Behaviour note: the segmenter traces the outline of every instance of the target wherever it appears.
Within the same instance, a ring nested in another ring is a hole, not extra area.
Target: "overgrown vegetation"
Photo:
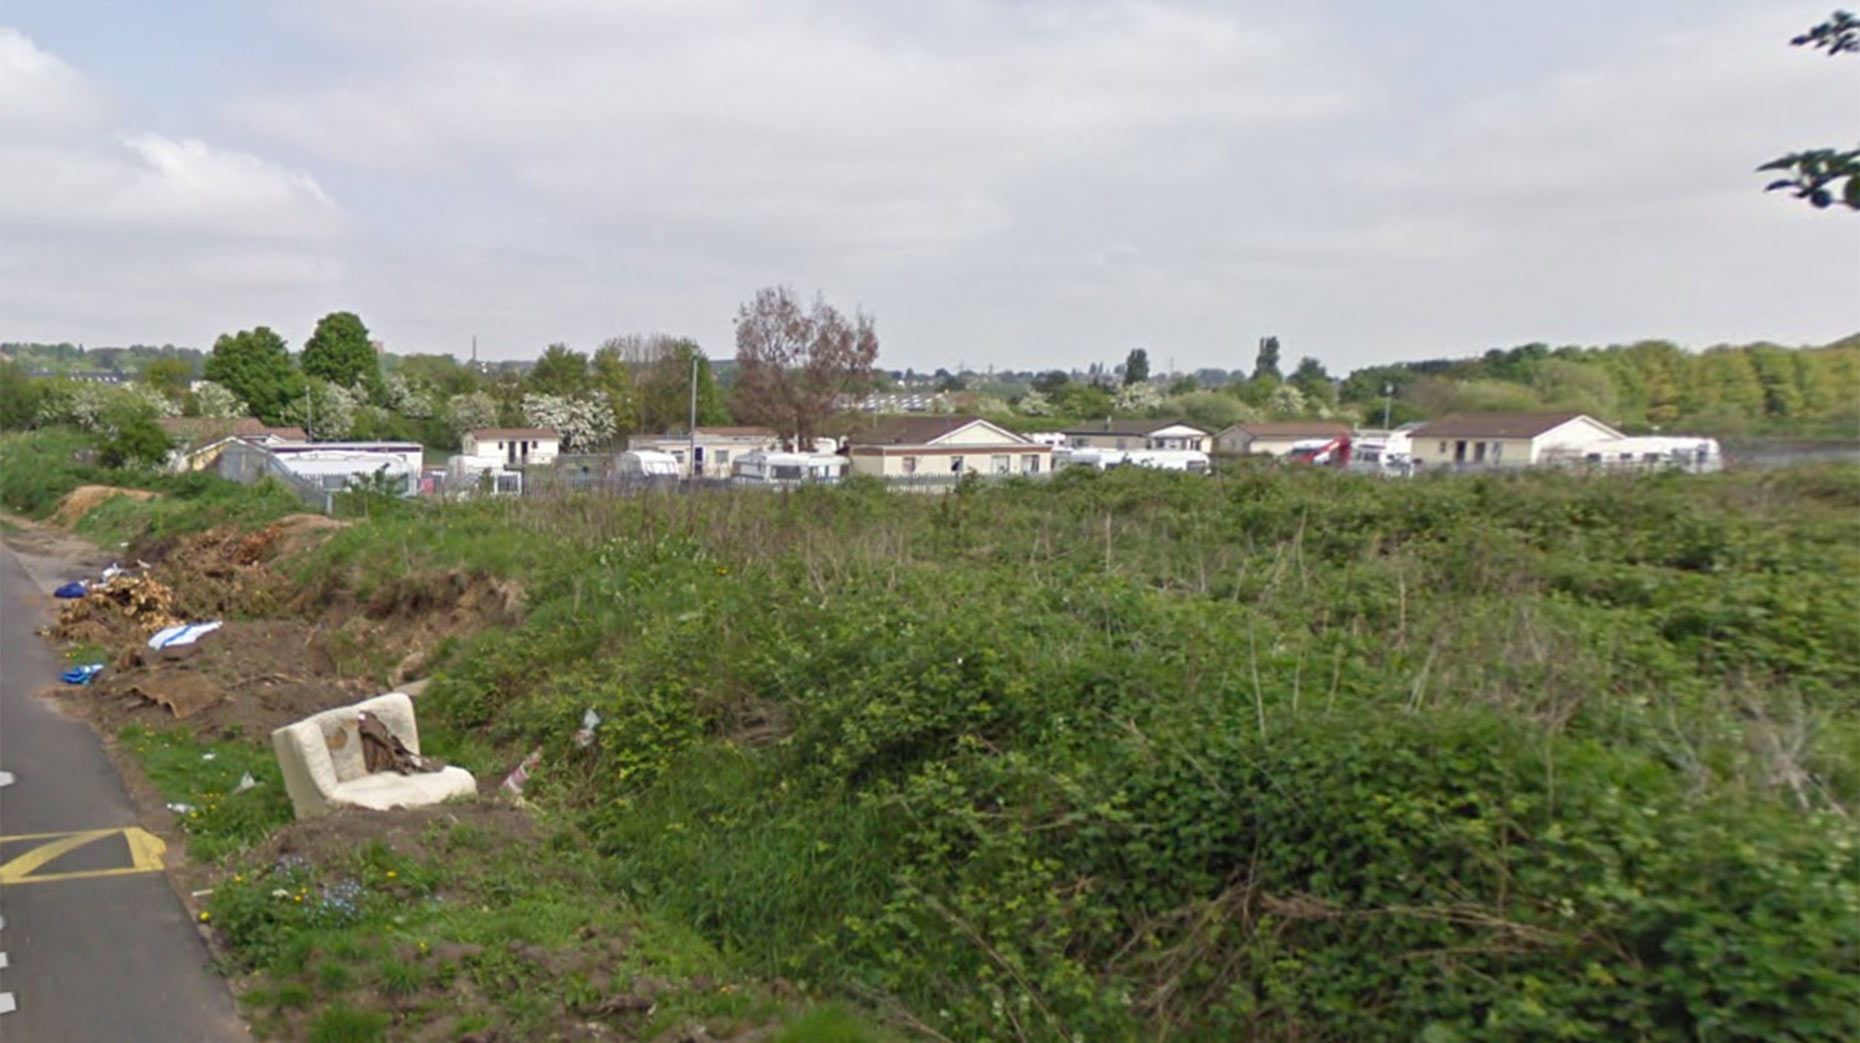
[[[293,564],[310,603],[369,600],[453,569],[514,579],[527,592],[524,622],[443,645],[421,710],[424,745],[491,778],[540,746],[528,793],[547,814],[543,837],[497,846],[439,824],[417,849],[356,846],[299,864],[258,838],[285,818],[282,805],[188,824],[192,847],[225,867],[208,912],[253,985],[248,1004],[274,1037],[380,1038],[426,1022],[523,1034],[581,1012],[645,1038],[683,1018],[834,1033],[841,1015],[795,998],[836,994],[909,1033],[956,1039],[1851,1038],[1860,1028],[1851,982],[1860,971],[1860,753],[1860,469],[1804,466],[1787,471],[1594,479],[1554,474],[1459,476],[1392,484],[1318,471],[1241,471],[1212,480],[1129,471],[902,497],[866,482],[789,494],[500,501],[376,513]],[[261,736],[240,760],[179,732],[127,734],[170,799],[196,805],[225,791],[209,765],[266,767]],[[265,516],[263,494],[210,509],[218,488],[99,508],[83,525],[112,535]],[[627,987],[663,980],[658,1013],[642,1018]],[[355,906],[336,923],[300,910],[333,895]],[[575,737],[589,708],[602,718],[589,743]]]
[[[654,915],[693,926],[749,974],[822,982],[952,1038],[1748,1038],[1840,1038],[1860,1029],[1848,984],[1860,967],[1855,928],[1856,683],[1860,673],[1860,475],[1848,468],[1613,482],[1534,474],[1386,484],[1312,472],[1246,474],[1215,482],[1126,473],[917,499],[862,486],[802,495],[495,503],[376,521],[337,535],[309,570],[382,584],[409,572],[470,565],[521,577],[531,592],[528,622],[455,649],[424,705],[433,746],[546,751],[531,792],[579,821],[605,858],[605,880]],[[592,746],[571,740],[587,708],[603,717]]]

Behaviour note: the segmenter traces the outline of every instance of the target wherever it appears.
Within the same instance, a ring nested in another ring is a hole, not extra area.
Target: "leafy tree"
[[[186,392],[193,373],[193,366],[184,359],[170,357],[153,359],[144,369],[142,378],[148,385],[168,395],[179,398]]]
[[[1758,171],[1786,171],[1788,176],[1774,180],[1765,187],[1769,191],[1786,190],[1817,208],[1826,208],[1837,203],[1853,210],[1860,210],[1860,149],[1819,148],[1791,153],[1759,166]],[[1860,53],[1860,20],[1847,11],[1837,10],[1827,20],[1791,40],[1791,45],[1825,49],[1830,57],[1846,53]]]
[[[601,392],[596,392],[581,398],[569,398],[557,395],[529,394],[523,398],[524,419],[528,425],[555,431],[561,436],[563,449],[573,452],[589,452],[610,444],[615,434],[613,410]]]
[[[880,348],[873,318],[858,311],[849,320],[819,295],[805,309],[790,287],[766,287],[740,309],[736,322],[737,365],[736,412],[749,421],[768,425],[795,448],[810,447],[823,422],[839,409],[839,399],[867,381]]]
[[[1082,420],[1107,418],[1114,412],[1114,403],[1111,395],[1105,390],[1094,385],[1074,382],[1066,385],[1052,396],[1055,413],[1061,416]]]
[[[1032,386],[1034,390],[1051,397],[1055,394],[1070,381],[1070,375],[1064,370],[1052,370],[1043,373],[1032,379]]]
[[[203,377],[225,387],[250,406],[255,415],[269,423],[279,423],[291,401],[301,395],[304,386],[302,374],[293,366],[285,341],[268,327],[260,326],[252,330],[220,335],[203,366]]]
[[[656,432],[684,430],[688,423],[693,367],[696,366],[697,423],[701,426],[729,423],[730,415],[713,375],[709,359],[693,340],[667,338],[655,361],[646,367],[637,385],[638,421],[641,430]]]
[[[1054,412],[1054,407],[1049,397],[1037,389],[1027,391],[1014,404],[1016,411],[1025,416],[1051,416]]]
[[[1167,392],[1169,396],[1174,397],[1186,395],[1199,391],[1202,386],[1200,382],[1194,375],[1184,375],[1176,378],[1170,382]]]
[[[1308,401],[1334,405],[1337,400],[1337,391],[1329,374],[1320,361],[1311,357],[1303,357],[1287,383],[1296,387]]]
[[[588,360],[586,356],[570,349],[564,344],[556,343],[548,346],[531,369],[525,381],[529,393],[571,398],[585,394],[589,389]]]
[[[1123,376],[1123,382],[1126,386],[1146,382],[1150,375],[1150,365],[1146,349],[1136,348],[1130,351],[1125,362]]]
[[[306,390],[287,404],[282,415],[284,419],[303,428],[311,439],[329,440],[354,437],[360,404],[354,393],[342,386],[328,381],[314,379],[309,381]]]
[[[631,365],[626,360],[619,338],[611,338],[593,354],[590,364],[590,383],[597,392],[605,396],[613,416],[613,430],[615,437],[623,437],[636,428],[638,408]]]
[[[1268,336],[1260,339],[1253,375],[1255,380],[1268,375],[1276,381],[1283,380],[1280,368],[1280,345],[1277,336]]]
[[[423,385],[433,389],[440,397],[447,398],[479,390],[484,382],[480,374],[450,355],[415,354],[404,356],[388,356],[388,362],[392,371],[413,386]]]
[[[41,384],[28,376],[24,366],[10,359],[0,359],[0,430],[20,430],[34,425],[43,397]]]
[[[361,387],[378,398],[381,392],[381,378],[378,360],[366,327],[355,313],[344,311],[329,314],[319,320],[311,337],[305,342],[301,362],[303,373],[348,388]]]
[[[163,463],[170,448],[170,440],[155,421],[154,413],[136,403],[124,402],[113,409],[107,418],[97,445],[99,462],[108,467],[143,466],[153,467]]]
[[[1178,413],[1191,422],[1212,432],[1218,432],[1233,424],[1249,418],[1250,409],[1232,395],[1214,391],[1198,390],[1172,398],[1169,403],[1169,411]]]

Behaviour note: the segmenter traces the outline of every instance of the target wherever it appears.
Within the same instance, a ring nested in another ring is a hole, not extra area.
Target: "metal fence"
[[[215,465],[219,476],[247,485],[253,485],[267,478],[273,478],[296,494],[311,509],[327,514],[332,510],[335,493],[342,490],[325,489],[321,484],[298,475],[283,465],[275,454],[262,447],[242,442],[234,442],[224,448]]]

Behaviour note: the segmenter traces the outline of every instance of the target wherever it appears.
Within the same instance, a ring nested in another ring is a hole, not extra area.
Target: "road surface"
[[[0,955],[0,1038],[9,1043],[195,1043],[250,1040],[224,982],[206,968],[209,953],[159,867],[161,842],[135,828],[135,814],[122,782],[87,725],[61,716],[31,694],[56,680],[61,666],[34,629],[44,621],[45,595],[10,549],[0,546]]]

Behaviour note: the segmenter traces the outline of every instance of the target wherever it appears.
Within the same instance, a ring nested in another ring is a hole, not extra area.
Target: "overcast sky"
[[[355,309],[392,350],[520,357],[558,340],[586,350],[613,333],[662,331],[695,336],[715,358],[733,354],[731,317],[758,287],[781,282],[875,314],[887,368],[1082,366],[1146,346],[1156,368],[1250,367],[1257,337],[1278,334],[1289,360],[1313,354],[1335,369],[1529,343],[1827,341],[1860,329],[1860,214],[1823,212],[1762,189],[1757,163],[1794,148],[1853,144],[1860,133],[1860,60],[1788,47],[1789,37],[1826,16],[1830,0],[1262,0],[956,0],[914,5],[828,0],[193,0],[163,3],[9,0],[0,32],[0,339],[209,346],[219,332],[268,323],[298,346],[322,313]]]

